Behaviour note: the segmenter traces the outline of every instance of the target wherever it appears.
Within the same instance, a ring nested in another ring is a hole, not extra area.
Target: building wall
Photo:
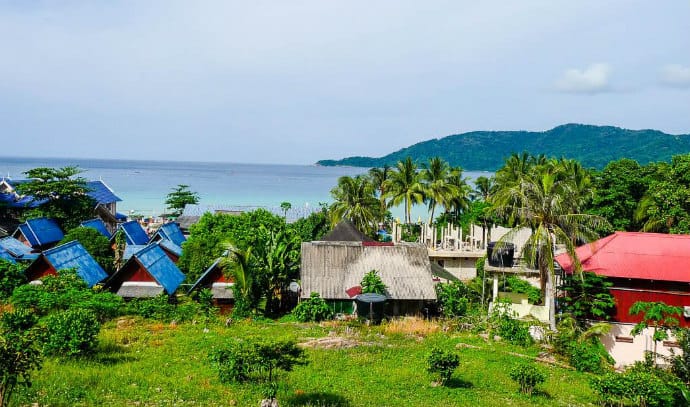
[[[475,257],[470,258],[466,257],[450,257],[436,258],[430,256],[430,260],[435,262],[444,268],[462,281],[467,281],[476,277],[476,264],[477,258]]]
[[[612,279],[614,286],[609,290],[616,300],[616,308],[613,320],[617,322],[628,323],[634,324],[642,321],[642,315],[638,315],[634,316],[629,314],[630,307],[637,301],[650,302],[662,302],[668,305],[681,307],[690,306],[690,285],[677,283],[634,280]],[[681,327],[690,327],[690,319],[681,315],[678,319]]]
[[[649,328],[645,329],[640,335],[633,337],[630,333],[635,324],[621,323],[611,323],[612,328],[611,332],[601,338],[603,344],[615,361],[617,367],[620,367],[632,364],[637,361],[643,361],[646,351],[652,352],[654,350],[653,329]],[[657,342],[657,353],[663,356],[670,356],[673,349],[677,355],[680,350],[676,344],[675,339],[672,335],[669,340]],[[664,363],[661,356],[658,363]]]
[[[28,280],[31,281],[39,280],[49,275],[57,275],[57,271],[53,268],[51,264],[49,263],[41,256],[39,261],[33,264],[30,268],[26,270],[26,275]]]

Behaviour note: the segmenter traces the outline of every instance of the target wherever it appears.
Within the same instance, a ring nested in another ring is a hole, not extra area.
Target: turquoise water
[[[308,208],[318,206],[319,202],[331,203],[330,191],[336,184],[339,177],[345,175],[352,176],[366,172],[367,168],[345,167],[325,167],[310,165],[279,165],[191,162],[39,158],[21,158],[1,157],[0,162],[0,175],[18,179],[26,178],[21,172],[38,167],[53,167],[78,166],[84,170],[83,177],[94,180],[101,179],[124,201],[118,203],[118,211],[124,213],[134,212],[148,216],[154,216],[165,212],[165,196],[178,184],[185,184],[198,193],[202,205],[252,206],[277,207],[284,201],[290,202],[294,208]],[[413,213],[414,217],[424,217],[426,210],[418,206]],[[468,172],[464,175],[472,179],[490,173]],[[403,209],[393,207],[393,215],[401,218]]]

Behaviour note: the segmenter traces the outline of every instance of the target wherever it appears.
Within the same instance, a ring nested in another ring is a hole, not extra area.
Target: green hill
[[[690,135],[671,135],[655,130],[629,130],[616,127],[575,124],[565,124],[543,132],[513,131],[474,131],[421,142],[379,158],[365,157],[350,157],[339,160],[320,160],[317,165],[336,166],[380,167],[386,164],[392,165],[410,155],[416,162],[426,162],[429,158],[437,156],[441,157],[453,165],[458,165],[467,170],[482,170],[493,171],[502,166],[505,158],[514,152],[527,151],[535,155],[539,154],[577,159],[586,167],[603,168],[608,162],[622,158],[631,158],[643,164],[656,161],[669,161],[672,156],[690,152]]]

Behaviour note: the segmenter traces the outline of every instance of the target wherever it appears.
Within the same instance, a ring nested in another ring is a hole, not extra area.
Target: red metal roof
[[[614,234],[577,248],[576,253],[582,264],[583,271],[589,271],[601,275],[609,277],[682,282],[690,282],[690,235],[678,235],[635,232],[616,232]],[[568,272],[572,272],[572,261],[568,253],[557,256],[555,260]]]

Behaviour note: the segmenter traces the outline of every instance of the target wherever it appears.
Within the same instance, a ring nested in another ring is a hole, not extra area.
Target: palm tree
[[[386,210],[386,182],[389,178],[392,172],[391,167],[387,164],[383,165],[385,166],[379,168],[377,167],[370,169],[368,173],[370,179],[373,186],[377,192],[381,207],[381,217],[385,216]]]
[[[223,261],[224,268],[233,279],[233,284],[232,288],[235,301],[235,305],[232,314],[243,317],[248,316],[255,308],[258,302],[257,290],[255,282],[257,277],[257,273],[255,260],[250,246],[245,250],[241,250],[231,243],[227,243],[227,256]]]
[[[282,307],[282,293],[291,280],[298,277],[299,265],[300,238],[288,229],[269,230],[262,225],[257,232],[260,238],[253,254],[257,264],[257,268],[263,282],[264,292],[266,299],[266,306],[265,310],[267,315],[276,314]]]
[[[387,197],[391,198],[388,206],[397,206],[404,202],[405,208],[405,223],[411,224],[411,205],[423,203],[424,199],[424,191],[416,165],[409,156],[403,161],[399,161],[396,165],[396,169],[391,175],[385,185]]]
[[[500,244],[512,239],[520,227],[530,227],[532,233],[525,246],[524,256],[538,265],[542,290],[546,302],[549,306],[549,319],[551,327],[555,330],[554,287],[554,251],[557,243],[564,244],[568,253],[574,260],[575,270],[581,269],[575,250],[577,242],[594,240],[597,236],[595,230],[607,222],[599,216],[578,213],[578,202],[572,198],[576,189],[574,180],[566,173],[564,168],[555,159],[542,164],[535,165],[517,179],[505,184],[498,183],[497,191],[491,198],[493,210],[498,214],[515,221],[515,227],[501,239]]]
[[[420,176],[424,184],[423,186],[430,213],[429,224],[433,223],[435,209],[438,204],[447,208],[457,192],[457,186],[449,182],[452,175],[451,168],[448,163],[439,157],[434,157],[429,160],[428,164],[424,164]]]
[[[359,230],[370,235],[376,222],[379,217],[379,200],[375,197],[375,193],[373,185],[365,176],[358,175],[354,177],[345,176],[338,178],[338,185],[330,191],[335,201],[331,204],[330,211],[331,222],[333,226],[342,220],[351,221]]]
[[[488,201],[489,197],[495,188],[495,178],[491,177],[479,176],[474,180],[475,187],[472,193],[472,198],[484,201]]]
[[[463,177],[463,171],[461,167],[451,167],[449,176],[447,180],[448,184],[453,188],[453,194],[447,203],[446,211],[452,213],[455,220],[460,218],[461,213],[469,209],[471,205],[471,188],[467,182],[467,178]]]

